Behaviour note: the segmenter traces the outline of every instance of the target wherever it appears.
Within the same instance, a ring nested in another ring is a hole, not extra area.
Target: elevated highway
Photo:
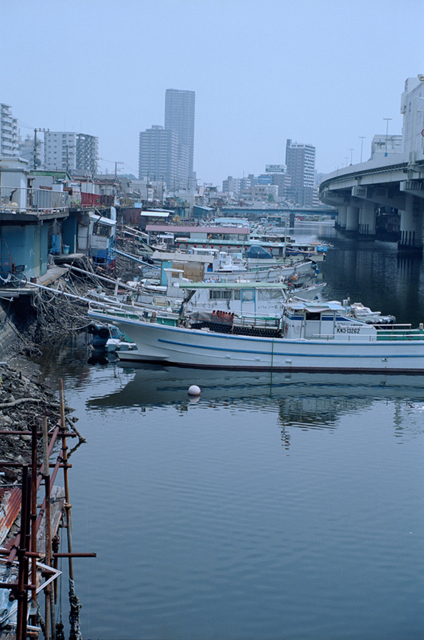
[[[273,215],[303,215],[310,216],[329,215],[335,217],[337,212],[335,210],[333,206],[326,206],[324,204],[320,207],[300,207],[302,206],[293,207],[285,206],[257,208],[224,206],[220,207],[220,215],[227,215],[243,217],[247,215],[257,217],[264,216],[269,214]]]
[[[401,217],[401,236],[398,246],[399,251],[408,252],[423,252],[424,179],[424,160],[423,153],[416,153],[392,154],[342,169],[327,175],[320,187],[319,197],[322,202],[337,208],[337,226],[348,235],[375,238],[376,226],[376,210],[382,207],[397,209]]]

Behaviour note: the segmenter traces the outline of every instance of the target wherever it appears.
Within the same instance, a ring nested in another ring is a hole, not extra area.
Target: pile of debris
[[[0,430],[31,431],[34,423],[40,431],[42,418],[47,417],[49,429],[53,428],[60,418],[60,405],[53,392],[48,386],[38,380],[38,375],[30,372],[30,366],[25,360],[24,355],[14,360],[17,365],[16,369],[7,363],[0,363]],[[29,463],[31,456],[31,435],[3,435],[0,439],[0,461],[20,463]],[[19,467],[4,467],[3,481],[10,484],[20,477]]]

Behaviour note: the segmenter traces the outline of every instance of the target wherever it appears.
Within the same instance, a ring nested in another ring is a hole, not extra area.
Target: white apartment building
[[[0,104],[0,156],[16,156],[18,152],[18,132],[17,119],[12,117],[11,106],[1,103]]]
[[[70,172],[84,172],[90,175],[97,174],[98,145],[98,138],[94,136],[72,132],[54,132],[48,131],[44,133],[44,164],[46,170],[62,170]]]

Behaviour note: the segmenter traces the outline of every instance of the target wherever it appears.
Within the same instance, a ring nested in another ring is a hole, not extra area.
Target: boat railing
[[[262,328],[260,329],[267,328],[277,329],[280,327],[281,319],[279,316],[236,316],[233,322],[234,326],[245,328],[253,329]]]
[[[403,331],[407,330],[416,331],[420,331],[419,329],[415,330],[411,329],[412,324],[390,324],[372,323],[368,323],[372,326],[374,326],[377,330],[386,331]]]
[[[377,342],[376,334],[343,334],[337,335],[333,334],[312,334],[305,339],[308,340],[332,341],[343,342],[356,342],[360,343],[369,342]],[[343,335],[342,339],[341,335]]]
[[[411,325],[404,325],[403,324],[404,328],[398,329],[393,329],[389,326],[384,327],[382,331],[383,327],[375,327],[378,329],[377,338],[380,341],[411,341],[415,340],[424,341],[424,328],[410,329]],[[400,325],[391,325],[396,327]]]

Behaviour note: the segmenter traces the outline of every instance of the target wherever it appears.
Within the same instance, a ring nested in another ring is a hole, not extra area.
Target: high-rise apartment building
[[[0,156],[15,156],[18,152],[18,132],[17,119],[12,117],[11,107],[8,105],[0,103]]]
[[[83,172],[89,175],[94,175],[97,171],[98,147],[98,138],[87,134],[78,134],[74,132],[53,132],[47,131],[44,135],[44,164],[46,170],[65,170],[71,172]]]
[[[166,181],[168,191],[191,190],[195,187],[195,175],[193,170],[194,138],[195,92],[170,89],[165,92],[165,127],[156,125],[139,134],[139,180],[148,177],[152,180]]]
[[[195,91],[168,89],[165,96],[165,129],[175,131],[178,135],[178,160],[180,167],[179,174],[180,172],[182,182],[179,188],[192,189],[195,185],[194,162],[194,137],[195,115]]]
[[[79,171],[85,172],[92,176],[96,174],[98,170],[98,137],[86,134],[78,133],[76,139],[76,170]]]
[[[313,196],[315,169],[315,147],[311,145],[294,143],[288,138],[286,145],[286,158],[287,172],[290,177],[291,185],[287,189],[286,195],[287,199],[292,200],[302,206],[312,206],[313,202]]]
[[[140,133],[139,140],[139,179],[148,178],[154,181],[165,181],[169,190],[179,188],[178,161],[178,137],[177,133],[163,128],[162,126],[154,125],[149,129]]]

